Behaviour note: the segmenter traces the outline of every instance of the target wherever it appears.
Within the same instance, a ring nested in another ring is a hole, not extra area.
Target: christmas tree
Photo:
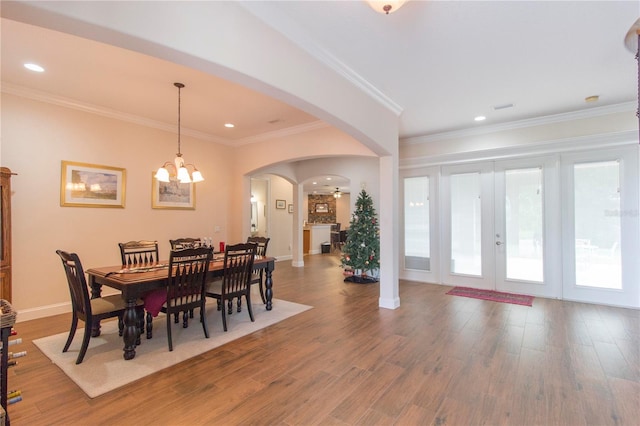
[[[356,202],[355,210],[350,221],[350,226],[347,232],[347,238],[343,250],[342,264],[345,268],[345,273],[349,275],[344,281],[363,282],[377,282],[377,279],[366,273],[369,271],[376,271],[379,267],[379,229],[378,222],[372,199],[363,188],[360,193]]]

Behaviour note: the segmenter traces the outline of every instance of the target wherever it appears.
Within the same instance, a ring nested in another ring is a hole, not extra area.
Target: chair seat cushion
[[[208,282],[207,284],[206,291],[207,294],[216,294],[220,295],[222,292],[222,286],[223,280],[221,279],[216,279],[218,280]]]
[[[150,313],[153,317],[157,316],[166,302],[167,297],[167,293],[166,288],[159,288],[148,293],[143,296],[145,310]]]
[[[126,308],[126,304],[120,295],[109,295],[111,296],[99,297],[101,298],[90,299],[91,306],[93,315],[98,315],[110,312],[121,310]],[[138,301],[136,305],[142,305],[143,301]]]

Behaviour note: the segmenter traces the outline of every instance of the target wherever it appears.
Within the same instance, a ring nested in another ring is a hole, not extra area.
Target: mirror
[[[251,202],[251,233],[253,234],[258,232],[258,212],[257,201],[253,200]]]

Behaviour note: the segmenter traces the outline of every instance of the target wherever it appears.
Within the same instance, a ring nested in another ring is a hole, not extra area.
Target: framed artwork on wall
[[[60,195],[60,205],[67,207],[92,207],[125,208],[125,190],[126,170],[122,168],[78,162],[62,161]]]
[[[315,206],[315,212],[318,213],[328,213],[329,209],[328,208],[328,203],[316,203]]]
[[[195,186],[193,182],[187,183],[181,183],[175,178],[171,178],[169,182],[160,182],[155,177],[155,172],[152,172],[152,209],[159,209],[195,210]]]
[[[294,204],[288,204],[288,211],[289,213],[293,213],[294,212],[293,205]]]
[[[286,207],[286,200],[276,200],[276,209],[285,209]]]

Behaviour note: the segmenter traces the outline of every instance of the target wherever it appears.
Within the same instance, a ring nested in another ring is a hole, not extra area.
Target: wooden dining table
[[[165,287],[168,279],[168,267],[169,261],[162,261],[154,263],[125,267],[121,265],[93,268],[86,270],[91,288],[91,298],[101,297],[102,286],[106,286],[120,290],[126,305],[123,321],[124,359],[129,360],[135,358],[135,346],[140,343],[139,315],[136,309],[137,302],[141,296],[152,290]],[[254,270],[265,270],[265,288],[266,310],[272,310],[273,287],[272,274],[275,267],[275,258],[264,256],[256,256],[254,263]],[[208,278],[222,277],[224,266],[224,256],[215,255],[209,266]]]

